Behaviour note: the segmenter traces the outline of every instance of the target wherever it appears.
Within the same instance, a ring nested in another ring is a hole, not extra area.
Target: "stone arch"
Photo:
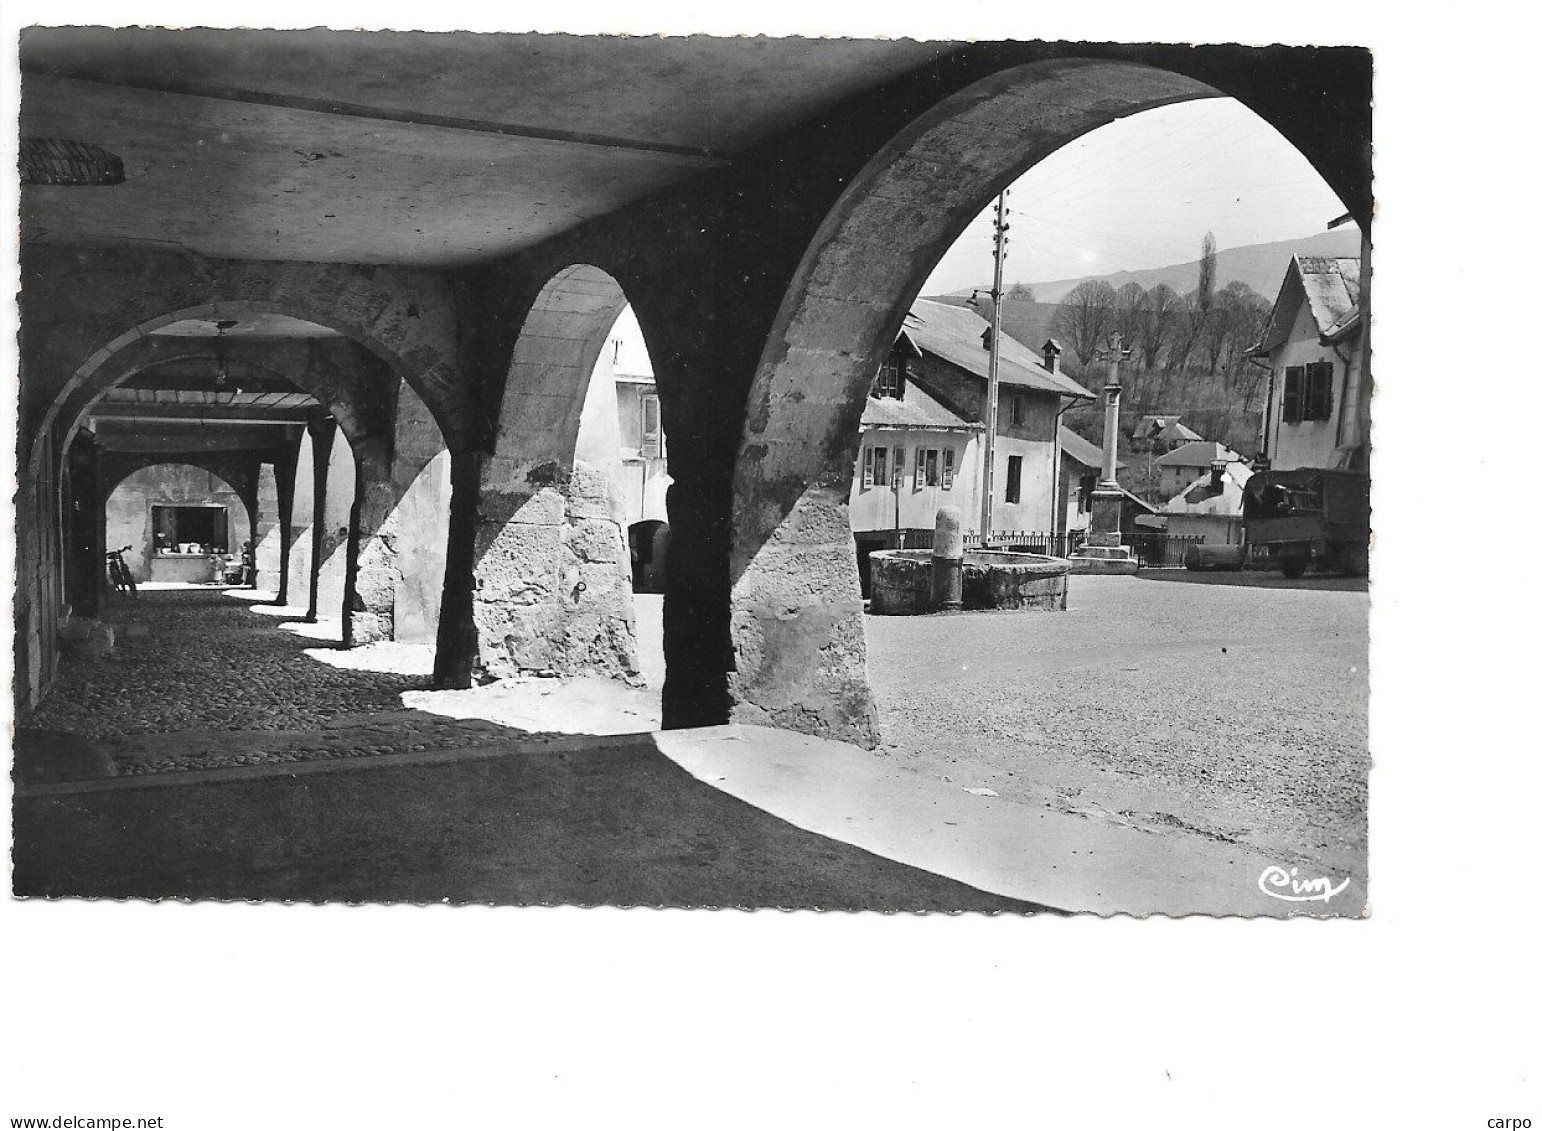
[[[412,639],[434,639],[443,594],[445,541],[443,500],[419,500],[424,490],[449,489],[444,474],[422,474],[431,465],[439,473],[450,444],[442,390],[386,347],[378,338],[298,303],[234,298],[185,307],[144,320],[89,356],[60,387],[48,405],[33,444],[33,474],[41,473],[42,437],[63,433],[52,449],[56,460],[63,461],[79,423],[106,390],[164,364],[209,357],[207,343],[153,333],[176,322],[280,314],[335,330],[339,339],[288,339],[259,346],[233,339],[224,347],[233,364],[280,377],[318,397],[347,439],[357,483],[352,511],[347,518],[347,562],[342,606],[344,642],[349,645],[396,638],[400,611],[411,611],[402,621]],[[280,556],[281,593],[287,578],[288,552]],[[288,518],[281,515],[279,541],[288,542]],[[243,349],[261,354],[257,359],[240,357]]]
[[[152,544],[149,511],[129,514],[120,499],[116,514],[114,504],[118,491],[136,477],[159,467],[175,472],[186,469],[202,472],[219,481],[240,509],[235,511],[226,503],[227,514],[242,519],[242,525],[231,524],[227,530],[226,552],[236,552],[243,541],[252,537],[253,519],[251,496],[256,487],[248,470],[231,459],[193,453],[134,453],[131,458],[116,460],[105,466],[101,493],[104,501],[106,542],[109,548],[118,548],[119,538],[127,537],[134,554],[125,556],[139,581],[150,580],[150,551]],[[185,476],[172,476],[170,482],[159,487],[157,497],[164,501],[187,503],[200,492],[186,490]],[[153,503],[149,496],[154,490],[146,483],[146,503]]]
[[[620,445],[612,427],[586,446],[580,443],[585,411],[615,416],[614,391],[594,377],[604,342],[628,301],[620,284],[606,271],[588,264],[572,264],[553,274],[532,303],[515,342],[490,450],[481,463],[475,540],[473,617],[477,639],[477,667],[495,676],[540,669],[564,674],[595,673],[634,681],[639,674],[628,548],[621,501],[616,490]]]
[[[157,315],[133,326],[90,354],[55,391],[34,430],[28,467],[36,475],[43,447],[42,440],[51,428],[63,427],[57,454],[65,452],[80,420],[103,392],[154,366],[172,361],[208,357],[199,347],[176,339],[152,337],[155,331],[179,322],[194,320],[237,319],[257,314],[283,314],[330,329],[367,351],[391,374],[421,393],[422,378],[414,378],[403,362],[378,341],[358,333],[339,320],[287,303],[248,299],[218,300]],[[370,444],[370,406],[388,408],[394,403],[393,389],[371,388],[322,361],[316,373],[281,372],[269,366],[261,367],[314,393],[346,430],[355,446]],[[434,412],[435,420],[448,440],[443,412]],[[434,411],[432,399],[424,401]]]
[[[1106,59],[1058,58],[1004,68],[935,103],[898,131],[851,180],[808,245],[774,320],[747,397],[746,423],[735,469],[731,556],[733,670],[728,677],[733,717],[872,744],[877,741],[876,714],[867,684],[865,631],[857,566],[846,510],[861,410],[874,372],[930,272],[970,221],[991,199],[1044,157],[1091,130],[1140,111],[1223,93],[1191,76],[1141,63]]]

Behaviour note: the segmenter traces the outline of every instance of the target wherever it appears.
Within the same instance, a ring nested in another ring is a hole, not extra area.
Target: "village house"
[[[1171,498],[1160,510],[1169,538],[1202,539],[1207,546],[1226,545],[1241,547],[1245,542],[1243,523],[1243,488],[1254,472],[1244,463],[1236,459],[1227,461],[1217,460],[1208,471]]]
[[[1150,451],[1170,452],[1188,442],[1201,440],[1202,436],[1184,424],[1178,414],[1148,414],[1140,417],[1132,433],[1132,440],[1143,445]]]
[[[877,375],[861,419],[862,440],[850,492],[850,520],[864,580],[870,551],[897,545],[906,534],[932,532],[939,507],[958,506],[967,533],[979,533],[981,464],[988,391],[990,324],[971,309],[918,299],[905,319],[901,331]],[[1049,532],[1063,527],[1056,511],[1061,462],[1058,419],[1066,404],[1093,399],[1090,393],[1060,371],[1058,352],[1051,342],[1045,358],[1005,334],[1001,335],[992,529],[997,532]]]
[[[1268,399],[1262,425],[1260,465],[1279,470],[1322,468],[1364,471],[1368,392],[1363,388],[1360,301],[1361,261],[1355,257],[1293,256],[1260,342],[1246,352],[1250,358],[1266,359],[1270,370]]]
[[[1196,440],[1184,444],[1153,461],[1160,474],[1158,489],[1161,497],[1168,498],[1186,489],[1188,485],[1209,472],[1213,464],[1219,461],[1231,463],[1243,460],[1240,455],[1215,441]]]

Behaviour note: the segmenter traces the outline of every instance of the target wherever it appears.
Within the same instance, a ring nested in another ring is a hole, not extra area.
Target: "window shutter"
[[[866,447],[863,454],[862,481],[862,489],[869,489],[873,486],[874,478],[875,448]]]
[[[954,449],[950,448],[944,450],[943,455],[942,488],[950,490],[953,484],[954,468]]]
[[[1320,362],[1310,367],[1312,378],[1312,407],[1311,418],[1317,420],[1331,420],[1333,399],[1332,388],[1333,364],[1329,362]]]
[[[914,479],[914,490],[921,490],[925,485],[925,449],[918,446],[915,451],[916,459]]]
[[[1282,405],[1282,422],[1289,424],[1300,422],[1302,415],[1302,401],[1303,367],[1293,366],[1286,368]]]

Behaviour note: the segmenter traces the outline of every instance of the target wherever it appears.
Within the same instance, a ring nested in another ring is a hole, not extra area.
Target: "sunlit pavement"
[[[1076,579],[1069,613],[869,619],[874,682],[889,746],[874,752],[763,728],[715,728],[622,740],[603,737],[657,729],[657,692],[604,681],[529,680],[454,693],[424,689],[433,656],[428,645],[392,644],[340,651],[332,625],[309,625],[250,591],[149,595],[121,619],[153,625],[151,636],[126,637],[116,659],[74,665],[30,725],[89,731],[112,750],[122,777],[91,783],[34,784],[17,809],[35,840],[19,844],[18,889],[39,893],[196,894],[274,898],[295,882],[294,898],[415,899],[866,907],[850,888],[807,866],[830,840],[874,859],[905,866],[876,906],[930,910],[1037,905],[1098,913],[1358,914],[1365,905],[1363,846],[1323,854],[1286,820],[1236,836],[1204,824],[1218,797],[1238,797],[1231,821],[1255,803],[1243,789],[1197,790],[1168,767],[1238,779],[1263,772],[1217,703],[1248,710],[1246,689],[1304,649],[1322,660],[1324,616],[1351,654],[1364,594],[1163,584],[1151,579]],[[660,804],[648,791],[664,782],[735,799],[730,811],[704,801],[691,855],[673,836],[624,850],[588,791],[607,791],[600,809],[622,819],[637,760],[667,760],[690,776],[649,776],[635,813]],[[549,783],[515,805],[515,817],[545,831],[497,836],[506,818],[456,792],[488,776]],[[744,844],[744,805],[764,815],[769,839],[802,852],[791,888],[752,878],[778,866]],[[205,825],[208,811],[225,813],[225,829],[252,850],[214,866],[181,836]],[[636,859],[579,882],[564,869],[594,846],[557,845],[579,829]],[[402,870],[389,880],[364,857],[348,867],[326,841],[344,830]],[[438,821],[464,858],[412,857],[418,820]],[[330,830],[313,826],[317,796],[360,808]],[[460,798],[436,816],[397,796],[406,779],[422,802],[441,787]],[[1297,885],[1322,875],[1332,897],[1279,899],[1292,867]],[[62,843],[51,823],[27,824],[22,815],[62,809],[81,839]],[[509,865],[516,840],[532,853],[513,872],[471,866],[480,853]],[[656,633],[643,607],[644,666],[662,671]],[[951,699],[958,724],[942,743],[918,740],[949,715],[937,708]],[[330,871],[292,858],[300,846],[338,861]],[[1125,726],[1132,705],[1151,733],[1166,736],[1154,743]],[[927,673],[896,659],[907,646],[929,656]],[[146,805],[183,832],[132,819]],[[582,765],[587,786],[578,808],[568,778]],[[1323,736],[1298,727],[1291,741],[1309,751]],[[738,887],[707,879],[714,869],[729,868]],[[1187,737],[1171,733],[1171,717],[1186,717]],[[178,686],[197,687],[189,702],[176,702]],[[249,812],[220,799],[235,796],[255,804]],[[941,898],[927,884],[956,880]],[[907,904],[902,875],[918,884]]]

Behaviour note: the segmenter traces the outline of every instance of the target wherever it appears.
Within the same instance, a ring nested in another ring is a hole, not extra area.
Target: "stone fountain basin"
[[[1001,550],[968,550],[963,557],[963,606],[965,610],[1065,610],[1070,562],[1050,556]],[[932,550],[882,550],[870,554],[871,612],[881,615],[916,615],[939,611],[932,602]]]

